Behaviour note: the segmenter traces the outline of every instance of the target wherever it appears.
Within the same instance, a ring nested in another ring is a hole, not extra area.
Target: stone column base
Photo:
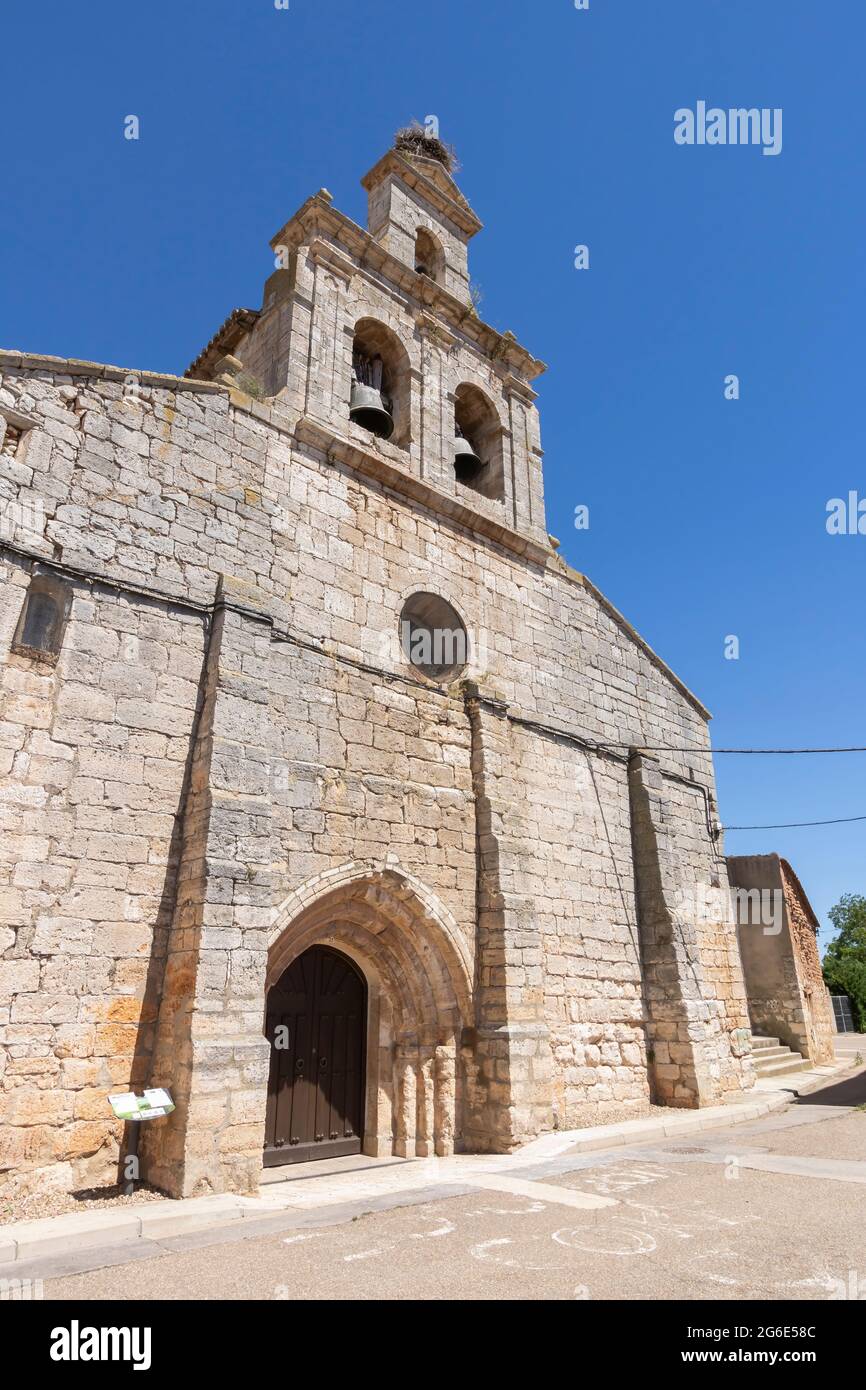
[[[465,1136],[468,1149],[479,1152],[506,1153],[553,1128],[552,1059],[548,1027],[540,1023],[512,1023],[477,1029],[475,1055],[477,1070],[474,1101],[471,1105]]]
[[[187,1097],[172,1092],[177,1108],[167,1119],[152,1122],[165,1127],[160,1134],[146,1132],[142,1142],[143,1178],[172,1197],[188,1197],[229,1192],[254,1195],[258,1190],[262,1169],[270,1046],[263,1036],[193,1040],[191,1051],[191,1078]]]

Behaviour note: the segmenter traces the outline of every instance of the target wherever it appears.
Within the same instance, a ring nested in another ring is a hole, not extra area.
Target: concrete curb
[[[65,1254],[83,1249],[136,1240],[144,1237],[156,1239],[194,1230],[208,1229],[242,1219],[245,1213],[241,1198],[233,1195],[179,1200],[167,1199],[136,1207],[127,1207],[118,1212],[102,1209],[89,1212],[73,1213],[0,1227],[0,1265],[20,1261]]]
[[[566,1153],[579,1153],[634,1143],[650,1142],[680,1134],[686,1134],[749,1122],[786,1107],[793,1102],[789,1092],[764,1092],[760,1098],[736,1104],[711,1107],[701,1111],[673,1112],[669,1117],[630,1121],[546,1135],[516,1151],[509,1157],[523,1161],[540,1160]]]
[[[281,1208],[272,1189],[268,1199],[230,1195],[158,1201],[117,1211],[101,1209],[89,1212],[73,1213],[0,1227],[0,1266],[77,1253],[85,1249],[132,1243],[142,1239],[157,1241],[233,1225],[243,1221],[295,1210],[290,1203]],[[787,1107],[794,1100],[790,1092],[766,1093],[759,1099],[667,1116],[547,1135],[506,1156],[489,1158],[491,1171],[501,1166],[506,1173],[521,1165],[558,1156],[664,1139],[674,1136],[750,1122]],[[457,1167],[446,1185],[459,1188],[462,1177]],[[303,1214],[310,1218],[315,1209],[307,1208]],[[347,1184],[347,1201],[352,1197]]]

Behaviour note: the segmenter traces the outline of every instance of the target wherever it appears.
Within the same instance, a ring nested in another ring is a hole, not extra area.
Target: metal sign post
[[[124,1165],[129,1171],[123,1190],[126,1196],[134,1193],[138,1163],[139,1125],[142,1121],[166,1116],[174,1110],[175,1106],[168,1091],[163,1088],[146,1089],[141,1097],[132,1092],[109,1095],[108,1100],[116,1117],[126,1122],[126,1149]],[[130,1166],[129,1159],[134,1160]]]

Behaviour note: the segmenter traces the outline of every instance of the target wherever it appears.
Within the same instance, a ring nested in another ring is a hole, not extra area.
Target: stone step
[[[800,1053],[781,1043],[778,1038],[752,1034],[751,1039],[754,1065],[757,1077],[772,1077],[785,1075],[808,1069],[810,1064]]]
[[[810,1063],[798,1054],[792,1052],[789,1058],[782,1058],[767,1062],[761,1062],[755,1059],[755,1070],[758,1077],[777,1076],[809,1069]]]

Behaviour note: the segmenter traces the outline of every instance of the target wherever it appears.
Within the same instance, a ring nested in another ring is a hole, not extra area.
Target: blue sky
[[[460,184],[486,225],[471,247],[471,271],[483,290],[482,316],[550,363],[540,388],[549,524],[569,562],[592,577],[712,710],[717,746],[866,745],[865,536],[827,536],[826,502],[854,490],[866,498],[863,325],[866,321],[862,74],[866,13],[862,0],[591,0],[588,12],[565,0],[443,0],[417,7],[400,0],[294,0],[282,11],[269,0],[71,6],[53,1],[4,14],[4,101],[8,134],[0,225],[0,342],[5,346],[181,372],[235,305],[257,306],[271,263],[267,240],[309,194],[326,185],[343,211],[363,222],[366,200],[358,182],[406,120],[435,114],[461,160]],[[717,758],[722,820],[732,825],[866,815],[866,754],[833,757]],[[821,919],[843,891],[866,892],[865,824],[728,834],[728,853],[779,852],[792,861]],[[783,108],[783,150],[774,158],[753,147],[678,147],[672,138],[676,108],[714,105]],[[574,270],[574,245],[590,246],[590,270]],[[590,506],[590,530],[574,530],[575,505]],[[140,140],[122,138],[126,115],[140,116]],[[740,400],[724,400],[724,377],[740,376]],[[724,660],[726,635],[739,636],[740,660]]]

